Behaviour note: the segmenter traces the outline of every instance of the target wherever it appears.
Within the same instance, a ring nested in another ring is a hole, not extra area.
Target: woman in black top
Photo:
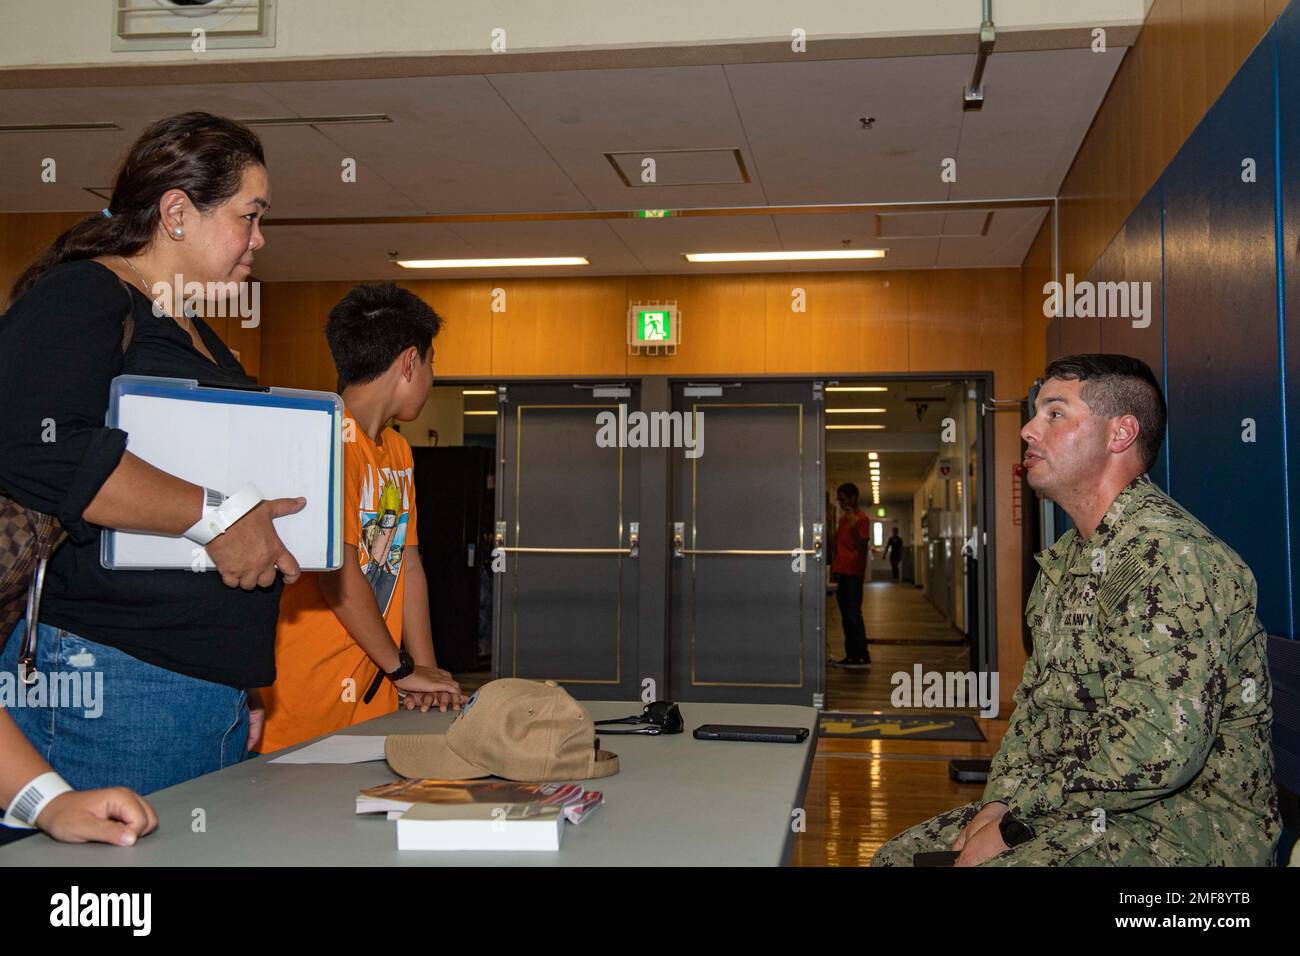
[[[69,229],[17,280],[0,332],[0,490],[26,506],[58,515],[70,536],[49,563],[36,642],[36,668],[48,688],[76,688],[79,700],[27,698],[9,713],[55,770],[77,789],[123,783],[144,794],[241,760],[248,742],[247,688],[270,684],[274,677],[274,638],[281,582],[297,579],[299,567],[275,534],[271,518],[301,510],[303,499],[263,501],[205,546],[218,574],[176,570],[112,572],[100,567],[101,527],[182,535],[214,507],[202,488],[154,468],[126,451],[127,435],[104,425],[111,378],[124,373],[184,378],[219,385],[251,384],[241,365],[200,316],[172,315],[171,283],[246,282],[254,254],[264,243],[258,223],[271,200],[261,144],[246,126],[205,113],[188,113],[156,122],[137,140],[117,174],[109,208]],[[13,673],[26,625],[21,621],[0,654],[2,670]],[[124,326],[130,329],[130,343],[123,353]],[[178,443],[202,439],[178,433]]]

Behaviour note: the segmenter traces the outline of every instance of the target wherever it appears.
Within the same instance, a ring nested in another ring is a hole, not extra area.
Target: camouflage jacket
[[[1041,567],[1026,612],[1035,645],[1014,698],[1015,707],[984,792],[984,802],[1001,801],[1032,825],[1066,826],[1075,845],[1110,828],[1122,828],[1130,845],[1158,865],[1268,865],[1281,830],[1271,748],[1271,687],[1266,658],[1266,634],[1256,616],[1256,581],[1240,557],[1143,475],[1123,488],[1092,535],[1086,541],[1072,527],[1053,547],[1035,556]]]

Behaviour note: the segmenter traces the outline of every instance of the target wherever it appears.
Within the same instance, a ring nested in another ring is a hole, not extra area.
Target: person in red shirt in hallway
[[[870,523],[868,517],[858,508],[859,491],[856,485],[847,482],[837,488],[837,501],[842,512],[835,535],[835,555],[831,570],[838,586],[836,592],[844,634],[846,655],[842,660],[829,662],[834,666],[850,669],[865,669],[871,664],[862,612],[863,589],[870,543]]]

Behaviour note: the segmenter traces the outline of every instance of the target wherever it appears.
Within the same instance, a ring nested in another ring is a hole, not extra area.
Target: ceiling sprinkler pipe
[[[968,111],[982,108],[984,96],[983,85],[983,75],[987,61],[995,46],[996,32],[992,17],[992,0],[983,0],[983,19],[981,25],[977,59],[973,76],[971,81],[964,91],[963,108]]]

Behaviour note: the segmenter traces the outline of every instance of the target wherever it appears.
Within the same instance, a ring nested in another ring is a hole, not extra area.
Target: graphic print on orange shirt
[[[359,520],[360,536],[358,554],[362,569],[374,593],[381,616],[386,617],[401,570],[409,515],[410,491],[413,481],[412,468],[402,470],[380,469],[367,463],[362,465],[362,481],[359,500]]]

